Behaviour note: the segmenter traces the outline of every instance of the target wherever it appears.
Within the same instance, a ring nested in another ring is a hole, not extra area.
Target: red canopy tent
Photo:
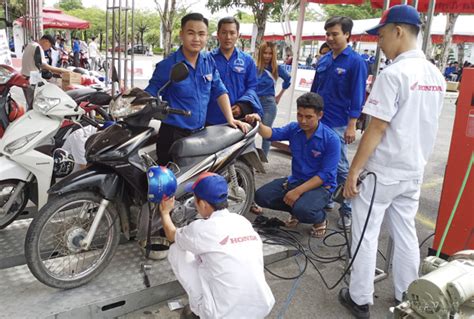
[[[60,29],[87,29],[90,27],[90,23],[87,21],[79,19],[70,15],[64,14],[62,10],[51,8],[43,8],[43,28],[45,29],[49,28]],[[24,18],[21,17],[15,21],[21,25],[23,25]]]
[[[436,0],[435,9],[435,13],[459,13],[470,14],[474,13],[474,0]],[[427,12],[429,6],[430,0],[419,0],[417,10],[420,12]],[[373,8],[383,8],[384,0],[371,0],[371,4]],[[403,2],[400,0],[390,0],[390,6],[397,5],[401,4]],[[409,4],[413,1],[408,1]]]

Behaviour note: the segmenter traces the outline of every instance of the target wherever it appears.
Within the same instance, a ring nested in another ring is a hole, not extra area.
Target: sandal
[[[290,217],[285,223],[285,227],[290,228],[294,228],[299,224],[299,220],[292,216],[290,216]]]
[[[325,221],[319,224],[315,224],[313,225],[311,230],[310,235],[315,238],[322,238],[326,235],[327,225],[328,224],[327,220],[323,220]]]
[[[262,215],[263,213],[263,209],[260,207],[255,203],[253,203],[250,208],[250,212],[256,215]]]

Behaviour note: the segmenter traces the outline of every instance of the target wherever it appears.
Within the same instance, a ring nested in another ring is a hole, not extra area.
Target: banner
[[[308,92],[310,91],[315,74],[315,70],[303,69],[297,69],[295,89],[299,91],[303,91]]]

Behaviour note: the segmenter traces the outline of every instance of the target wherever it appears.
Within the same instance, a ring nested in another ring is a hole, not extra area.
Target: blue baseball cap
[[[205,172],[200,174],[197,180],[193,183],[188,183],[185,187],[185,191],[194,193],[197,197],[201,199],[206,201],[211,204],[217,204],[227,200],[228,192],[228,188],[226,180],[221,176],[217,174],[209,172]]]
[[[378,25],[366,31],[369,35],[378,35],[378,30],[387,24],[392,23],[400,23],[413,25],[420,26],[421,24],[420,15],[418,11],[413,7],[409,5],[396,5],[383,12],[381,19]]]

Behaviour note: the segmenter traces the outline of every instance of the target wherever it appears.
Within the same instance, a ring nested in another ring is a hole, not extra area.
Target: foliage
[[[69,11],[77,9],[83,9],[82,0],[61,0],[59,3],[59,8],[65,11]]]
[[[10,18],[10,22],[12,22],[25,14],[26,6],[26,1],[22,0],[10,0],[6,3],[8,4],[8,9]],[[0,9],[1,15],[1,17],[4,17],[4,6],[2,2],[2,5]]]
[[[354,20],[364,19],[375,18],[381,17],[382,11],[381,9],[373,9],[370,4],[370,0],[366,0],[364,4],[360,5],[321,5],[325,13],[325,19],[329,18],[333,16],[346,16],[351,18]]]

